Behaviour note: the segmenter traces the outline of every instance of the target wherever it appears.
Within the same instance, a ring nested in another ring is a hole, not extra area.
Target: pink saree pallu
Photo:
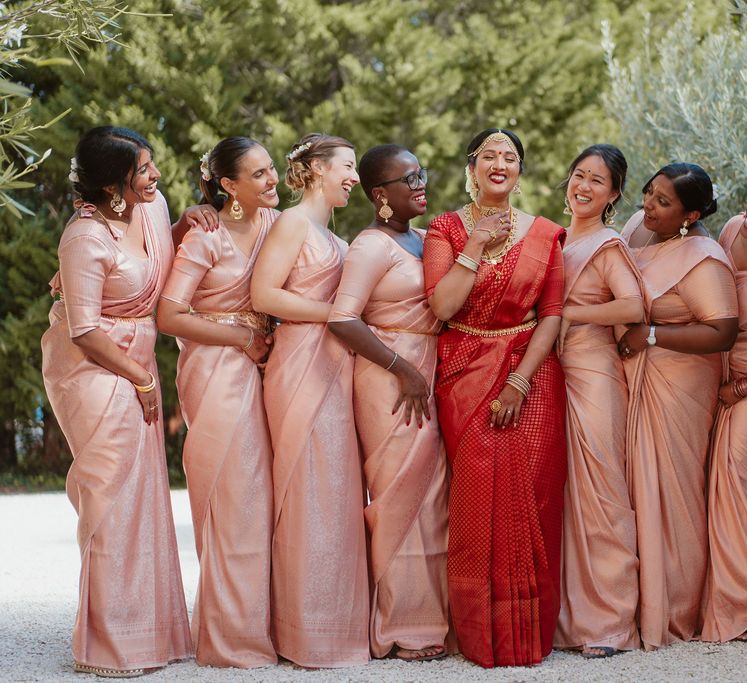
[[[721,406],[712,438],[708,500],[708,529],[710,553],[702,638],[711,641],[726,641],[736,638],[747,631],[747,400],[743,399],[728,408]],[[736,277],[739,313],[739,331],[736,343],[730,352],[724,356],[728,363],[729,380],[739,379],[747,375],[747,271],[737,271]],[[719,241],[728,254],[744,220],[741,215],[726,224]]]
[[[375,657],[385,657],[394,646],[413,650],[444,643],[448,630],[446,567],[447,537],[447,468],[433,394],[428,402],[432,421],[424,420],[420,430],[413,416],[406,426],[402,408],[392,415],[393,407],[399,395],[399,382],[393,374],[358,355],[355,361],[353,398],[356,424],[364,456],[364,470],[370,498],[365,514],[370,537],[370,557],[373,585],[370,632],[371,650]],[[437,334],[441,325],[429,308],[425,294],[422,261],[401,248],[392,238],[377,230],[364,230],[354,241],[346,257],[343,277],[330,321],[363,318],[382,342],[418,369],[432,388],[435,381]]]
[[[274,348],[268,361],[264,383],[266,409],[274,453],[273,474],[275,501],[275,526],[272,554],[272,638],[278,654],[300,665],[310,667],[339,667],[365,663],[369,658],[368,636],[369,598],[364,520],[364,493],[359,452],[352,411],[353,356],[327,329],[326,324],[285,322],[276,331]],[[340,279],[346,244],[328,232],[311,227],[284,289],[311,299],[332,302]]]
[[[638,567],[635,518],[626,481],[626,437],[628,386],[612,328],[594,324],[576,324],[568,330],[560,359],[565,374],[568,400],[566,417],[568,448],[568,474],[564,502],[561,574],[561,609],[554,641],[555,647],[568,648],[603,646],[624,650],[640,647],[636,618],[638,599]],[[564,246],[565,305],[593,305],[626,298],[642,299],[640,277],[625,244],[614,230],[604,229]]]
[[[72,646],[76,663],[99,668],[130,669],[157,667],[192,655],[169,493],[162,420],[147,426],[133,384],[90,360],[70,339],[99,327],[125,352],[158,378],[154,349],[157,332],[152,314],[173,256],[168,213],[162,196],[154,203],[136,208],[132,220],[142,220],[148,258],[139,258],[120,251],[118,233],[93,220],[75,217],[67,226],[59,247],[61,270],[52,282],[53,290],[65,298],[52,305],[49,329],[42,338],[43,374],[48,397],[75,459],[67,476],[67,493],[79,516],[78,538],[81,554],[80,596]]]
[[[192,632],[198,665],[250,667],[274,664],[277,660],[270,638],[270,561],[273,507],[271,446],[263,402],[261,377],[255,364],[239,347],[207,345],[181,339],[176,379],[182,412],[188,427],[183,453],[201,575],[192,620]],[[193,306],[194,314],[225,325],[244,325],[255,328],[256,334],[264,334],[267,318],[252,311],[249,291],[251,274],[256,256],[278,212],[262,209],[262,225],[251,254],[245,255],[235,244],[229,231],[222,225],[212,234],[196,228],[189,232],[181,244],[162,297]]]
[[[631,443],[627,470],[632,503],[636,516],[640,570],[640,593],[639,616],[641,638],[646,649],[655,649],[679,640],[687,641],[699,635],[702,624],[701,609],[708,557],[705,487],[705,469],[722,373],[721,354],[685,354],[654,346],[627,363],[641,366],[640,390],[633,393],[629,427]],[[631,250],[644,279],[647,316],[654,324],[682,324],[737,316],[735,282],[723,250],[712,238],[693,236]],[[623,237],[633,232],[626,228]]]

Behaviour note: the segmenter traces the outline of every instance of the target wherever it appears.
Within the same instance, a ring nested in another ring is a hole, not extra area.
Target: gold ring
[[[502,410],[503,406],[502,402],[498,399],[494,399],[490,404],[490,411],[497,414]]]

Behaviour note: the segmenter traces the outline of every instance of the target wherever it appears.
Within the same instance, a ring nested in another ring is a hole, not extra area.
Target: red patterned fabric
[[[534,330],[508,336],[480,337],[449,329],[439,339],[439,366],[436,389],[439,418],[453,472],[450,496],[448,566],[449,600],[460,649],[466,657],[484,667],[537,664],[550,653],[559,610],[560,550],[563,496],[566,470],[564,374],[553,351],[535,373],[518,428],[495,429],[489,425],[489,403],[503,388],[507,374],[518,367]],[[509,328],[520,324],[532,307],[542,316],[561,314],[563,292],[562,228],[544,218],[536,218],[527,236],[514,246],[499,267],[482,263],[470,296],[454,319],[467,325],[488,329]],[[456,213],[447,213],[433,219],[425,243],[424,264],[427,291],[430,295],[465,244],[467,236]]]

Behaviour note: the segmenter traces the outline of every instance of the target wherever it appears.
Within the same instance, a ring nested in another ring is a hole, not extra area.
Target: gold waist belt
[[[500,329],[486,329],[474,327],[460,323],[456,321],[448,321],[447,324],[449,328],[458,330],[471,335],[485,337],[490,337],[507,336],[517,334],[535,328],[538,323],[536,318],[513,327]]]
[[[388,332],[406,333],[413,334],[429,336],[437,336],[439,331],[428,331],[426,332],[409,329],[393,327],[387,327],[372,325],[374,327],[383,331]]]
[[[266,314],[253,311],[221,312],[207,311],[196,311],[190,307],[190,314],[205,319],[222,324],[237,326],[239,325],[248,326],[260,331],[266,331],[269,327],[269,318]]]
[[[143,316],[115,316],[102,313],[99,317],[116,322],[129,322],[136,323],[150,321],[154,320],[155,316],[154,311]],[[60,292],[59,298],[59,302],[65,305],[65,300],[64,295]]]

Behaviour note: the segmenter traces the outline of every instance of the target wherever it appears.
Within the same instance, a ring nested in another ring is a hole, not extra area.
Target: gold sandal
[[[125,670],[97,667],[86,665],[75,662],[74,667],[75,672],[80,673],[87,673],[94,674],[101,677],[120,678],[132,678],[141,676],[150,671],[142,668]]]

